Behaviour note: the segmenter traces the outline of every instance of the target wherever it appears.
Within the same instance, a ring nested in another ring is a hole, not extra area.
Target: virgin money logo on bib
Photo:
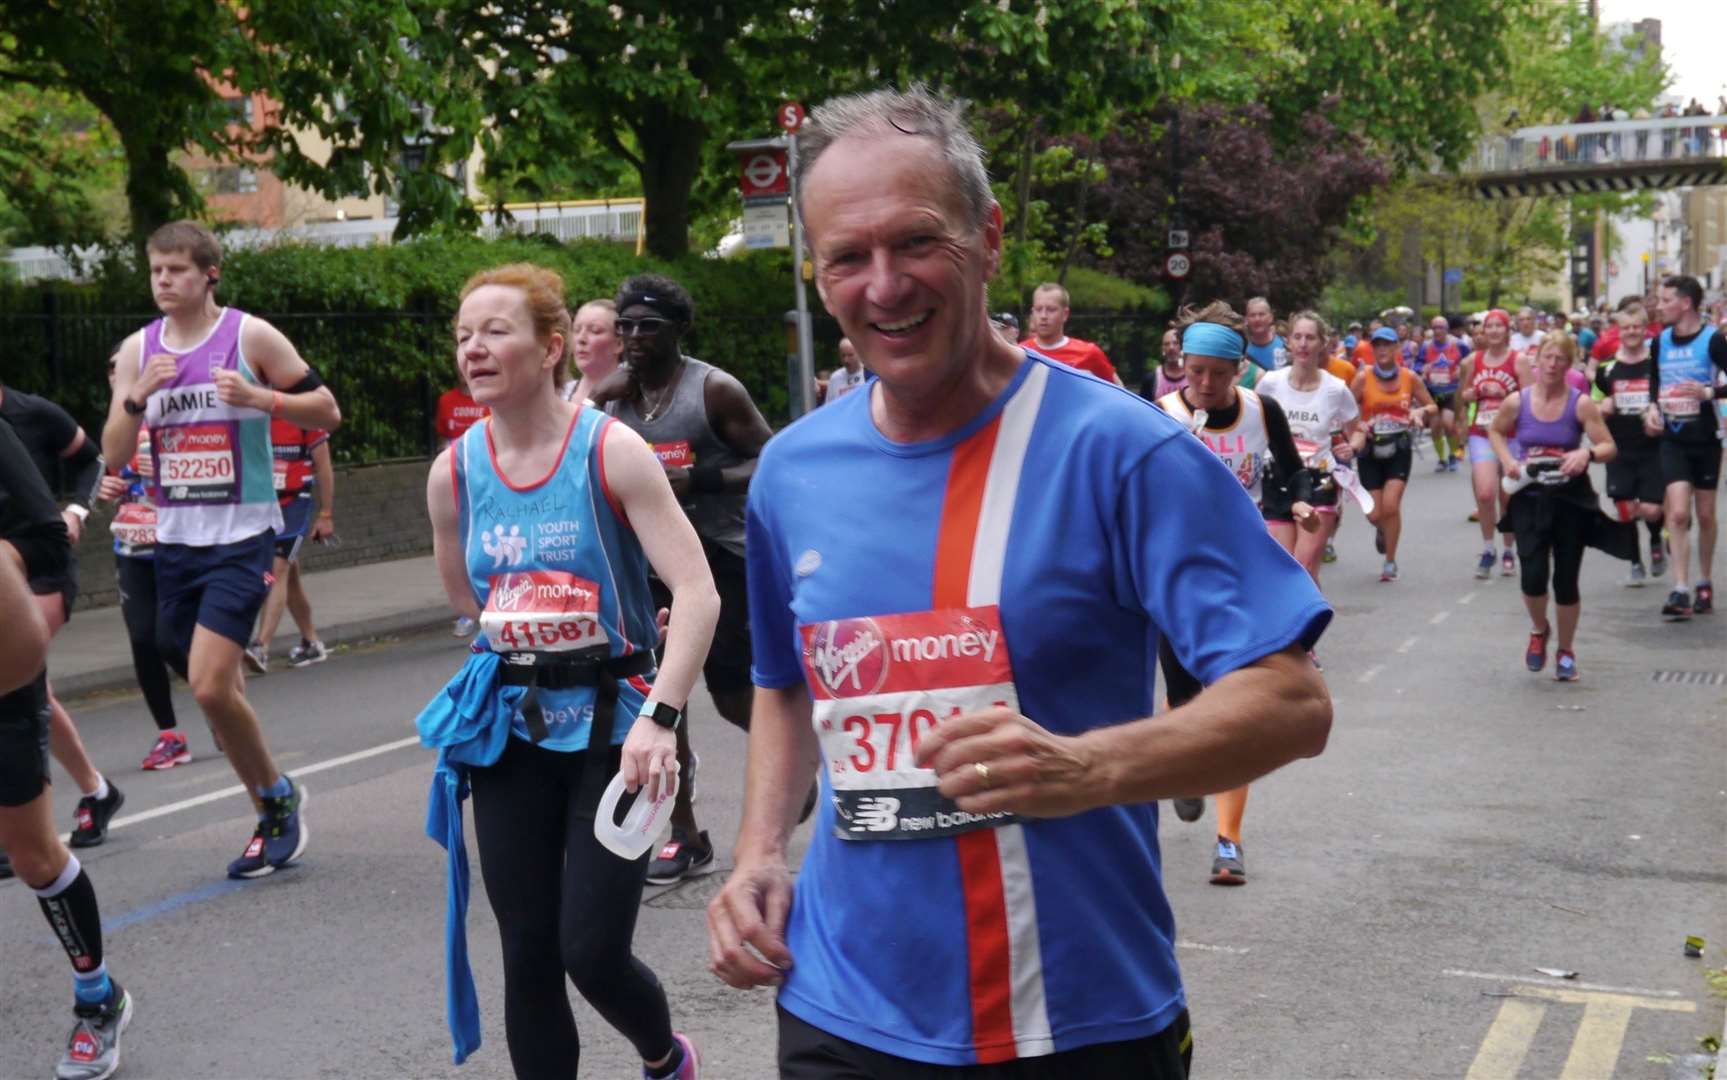
[[[552,571],[507,572],[493,577],[487,606],[489,610],[508,613],[530,612],[540,614],[591,613],[598,609],[598,588],[591,582],[570,574]]]
[[[830,697],[853,697],[873,693],[881,689],[886,680],[889,662],[882,631],[873,618],[826,621],[813,628],[806,628],[806,657],[809,669],[818,686]]]
[[[872,616],[829,621],[800,627],[805,642],[804,661],[812,688],[823,699],[851,698],[940,687],[990,685],[1011,681],[1011,668],[995,607]]]

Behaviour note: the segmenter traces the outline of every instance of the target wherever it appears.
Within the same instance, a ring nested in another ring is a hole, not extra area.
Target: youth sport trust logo
[[[500,524],[481,532],[482,550],[494,559],[493,569],[509,566],[519,565],[525,560],[528,538],[520,533],[520,526],[511,526],[507,535],[503,526]]]
[[[874,618],[857,618],[821,623],[811,636],[808,646],[808,662],[822,688],[832,697],[856,697],[875,693],[885,683],[890,665],[885,636]]]

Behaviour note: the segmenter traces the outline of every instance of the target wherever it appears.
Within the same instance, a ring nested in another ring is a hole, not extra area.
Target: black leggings
[[[136,678],[158,730],[167,731],[176,728],[177,722],[173,707],[168,666],[158,646],[157,624],[158,612],[154,559],[117,555],[116,560],[122,614],[129,640]]]
[[[549,751],[513,736],[496,765],[470,770],[474,819],[483,880],[499,929],[503,953],[506,1033],[513,1067],[518,1078],[575,1077],[581,1046],[564,982],[566,973],[580,994],[648,1060],[657,1062],[673,1049],[668,1003],[657,977],[630,952],[648,859],[626,862],[600,845],[592,830],[598,792],[583,792],[581,782],[587,754]],[[611,750],[614,773],[621,751]]]
[[[1523,595],[1542,598],[1548,594],[1550,573],[1553,599],[1557,605],[1568,606],[1580,604],[1580,570],[1586,546],[1585,538],[1589,524],[1587,514],[1570,504],[1557,502],[1551,509],[1553,517],[1550,527],[1533,535],[1519,535],[1517,543]]]

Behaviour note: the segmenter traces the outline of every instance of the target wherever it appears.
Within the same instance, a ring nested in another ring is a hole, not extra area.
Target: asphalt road
[[[1324,582],[1339,614],[1319,650],[1337,705],[1332,740],[1323,757],[1293,766],[1254,787],[1244,834],[1250,885],[1236,890],[1208,886],[1211,821],[1185,826],[1166,813],[1161,840],[1196,1036],[1195,1074],[1216,1077],[1669,1077],[1695,1068],[1699,1037],[1722,1032],[1723,999],[1710,997],[1703,976],[1726,955],[1727,684],[1655,681],[1661,671],[1727,679],[1727,614],[1671,626],[1657,616],[1662,590],[1620,588],[1621,567],[1592,552],[1585,564],[1580,684],[1563,686],[1521,668],[1526,625],[1513,579],[1475,582],[1465,476],[1430,476],[1418,460],[1399,584],[1380,585],[1368,529],[1352,515]],[[129,797],[108,843],[84,856],[104,905],[110,966],[135,994],[138,1018],[125,1037],[125,1077],[508,1077],[495,930],[477,876],[470,925],[486,1044],[461,1070],[450,1065],[442,992],[443,854],[421,831],[432,756],[412,743],[412,715],[461,660],[458,642],[434,634],[336,654],[325,666],[253,680],[252,693],[282,764],[309,785],[311,847],[301,867],[244,885],[221,877],[249,834],[248,810],[187,697],[180,704],[199,760],[162,775],[136,770],[154,731],[136,696],[75,702],[75,714],[95,758]],[[772,998],[727,990],[706,971],[703,907],[722,874],[648,893],[637,929],[637,950],[667,985],[676,1023],[702,1045],[710,1079],[753,1080],[772,1076]],[[27,890],[0,884],[0,1078],[48,1075],[70,1021],[67,967]],[[693,728],[703,759],[701,816],[725,852],[736,832],[744,743],[699,693]],[[584,1077],[638,1076],[628,1045],[581,1005]],[[59,818],[69,823],[76,792],[58,785]],[[1701,961],[1682,955],[1690,933],[1709,941]],[[1540,975],[1541,967],[1577,972],[1572,980]]]

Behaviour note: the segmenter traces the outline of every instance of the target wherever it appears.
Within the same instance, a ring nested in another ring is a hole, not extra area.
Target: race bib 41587
[[[800,627],[806,678],[813,698],[813,720],[827,768],[836,811],[835,835],[844,840],[913,839],[951,835],[1013,822],[1009,814],[975,815],[963,811],[938,791],[935,771],[915,766],[915,754],[921,738],[945,719],[994,707],[1018,710],[1018,701],[998,608],[990,606],[832,620]]]
[[[596,583],[567,572],[544,570],[502,573],[491,577],[486,607],[481,614],[481,627],[494,651],[564,652],[608,644],[608,637],[599,619],[600,588]]]

